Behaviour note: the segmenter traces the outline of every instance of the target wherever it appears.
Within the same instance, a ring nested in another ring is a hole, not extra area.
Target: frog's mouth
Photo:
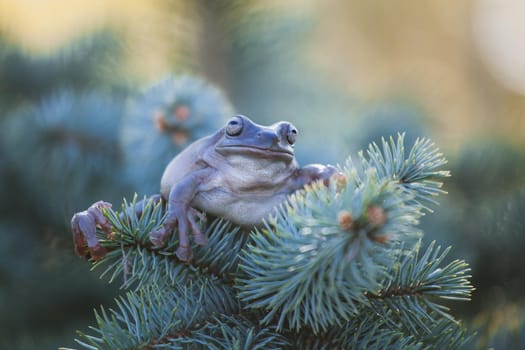
[[[280,158],[286,160],[290,160],[294,159],[294,152],[287,149],[279,148],[264,148],[252,146],[244,146],[232,145],[230,146],[222,146],[216,148],[218,152],[224,155],[244,155],[253,157],[270,158]]]

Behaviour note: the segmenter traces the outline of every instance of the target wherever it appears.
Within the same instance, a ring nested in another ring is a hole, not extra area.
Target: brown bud
[[[336,173],[332,175],[332,178],[335,183],[337,192],[339,192],[343,190],[346,186],[347,184],[347,180],[345,175],[341,172],[336,172]]]
[[[155,126],[158,130],[162,132],[166,131],[169,127],[165,117],[164,112],[160,109],[156,109],[153,113],[153,119]]]
[[[375,227],[380,227],[384,225],[386,223],[387,219],[386,213],[382,207],[376,205],[372,205],[374,206],[371,206],[367,209],[366,214],[367,221]]]
[[[339,212],[338,217],[339,224],[342,230],[348,231],[352,229],[353,224],[353,220],[351,214],[347,211],[343,211],[345,210]]]
[[[389,241],[390,241],[390,235],[386,234],[379,234],[381,235],[376,235],[371,238],[374,242],[378,243],[383,244]]]
[[[187,143],[189,136],[188,138],[188,133],[185,131],[177,130],[172,133],[172,138],[174,143],[179,146],[184,144]]]
[[[188,119],[189,119],[191,113],[190,109],[187,105],[183,104],[176,106],[172,113],[174,117],[177,121],[185,121]]]

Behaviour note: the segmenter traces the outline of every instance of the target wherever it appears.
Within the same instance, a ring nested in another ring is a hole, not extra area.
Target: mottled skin
[[[197,217],[202,218],[201,211],[225,218],[239,225],[250,226],[259,224],[274,211],[276,206],[284,202],[289,195],[307,184],[317,180],[327,181],[336,171],[334,167],[315,164],[300,168],[295,160],[293,148],[298,130],[288,122],[279,122],[269,126],[261,126],[242,116],[236,116],[214,134],[196,141],[189,146],[169,163],[161,179],[161,198],[167,202],[168,215],[161,228],[150,233],[150,239],[155,247],[162,247],[175,227],[178,227],[179,245],[176,254],[181,261],[190,261],[192,257],[188,232],[192,232],[195,244],[203,245],[207,243],[207,239],[197,222]],[[98,209],[103,202],[97,202],[85,212],[75,214],[72,221],[77,255],[87,256],[85,245],[86,240],[91,257],[98,258],[103,256],[102,248],[94,236],[95,225],[99,224],[108,235],[108,224]]]

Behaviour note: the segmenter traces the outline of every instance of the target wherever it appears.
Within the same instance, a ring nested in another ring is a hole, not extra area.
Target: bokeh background
[[[155,193],[166,161],[192,141],[214,131],[235,113],[244,114],[263,124],[287,119],[301,130],[296,150],[300,163],[342,163],[349,156],[384,136],[405,132],[409,143],[420,137],[431,137],[447,156],[452,176],[445,186],[449,193],[423,222],[426,240],[453,247],[451,257],[466,259],[471,265],[475,292],[471,303],[452,306],[471,329],[478,331],[470,348],[525,349],[525,3],[520,0],[401,1],[395,0],[262,1],[90,0],[0,0],[0,349],[55,349],[60,346],[74,347],[75,330],[94,324],[93,309],[103,305],[111,306],[118,289],[89,271],[89,264],[74,256],[68,222],[72,215],[100,198],[118,204],[123,199]]]

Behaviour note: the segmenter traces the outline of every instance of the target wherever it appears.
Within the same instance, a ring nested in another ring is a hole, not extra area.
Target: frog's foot
[[[177,257],[182,261],[186,262],[191,260],[193,257],[189,239],[189,230],[193,233],[194,240],[196,244],[201,245],[207,244],[208,240],[206,236],[202,231],[197,221],[197,218],[205,222],[205,216],[197,210],[193,208],[181,204],[179,205],[174,205],[168,209],[168,214],[166,219],[161,228],[150,233],[150,239],[153,244],[154,248],[160,248],[164,246],[169,236],[176,226],[178,230],[179,246],[176,252]]]
[[[106,255],[107,251],[100,243],[96,237],[96,229],[97,225],[100,226],[104,233],[109,234],[111,233],[112,227],[108,220],[102,215],[101,209],[111,207],[111,204],[101,201],[99,201],[90,206],[86,211],[76,213],[71,220],[71,225],[75,249],[75,252],[78,256],[90,258],[94,260],[100,260]]]
[[[169,231],[164,225],[159,229],[151,232],[149,236],[150,240],[152,243],[154,248],[162,248],[166,243],[171,231]]]
[[[188,262],[192,260],[193,256],[193,252],[190,246],[188,246],[180,244],[176,251],[176,255],[178,258],[180,260],[184,262]]]
[[[193,253],[189,243],[188,233],[185,229],[181,229],[181,225],[179,223],[179,245],[175,253],[179,260],[185,262],[189,262],[193,257]],[[173,222],[174,223],[166,221],[160,229],[150,233],[150,239],[153,244],[153,248],[162,248],[165,244],[171,233],[177,221]]]

